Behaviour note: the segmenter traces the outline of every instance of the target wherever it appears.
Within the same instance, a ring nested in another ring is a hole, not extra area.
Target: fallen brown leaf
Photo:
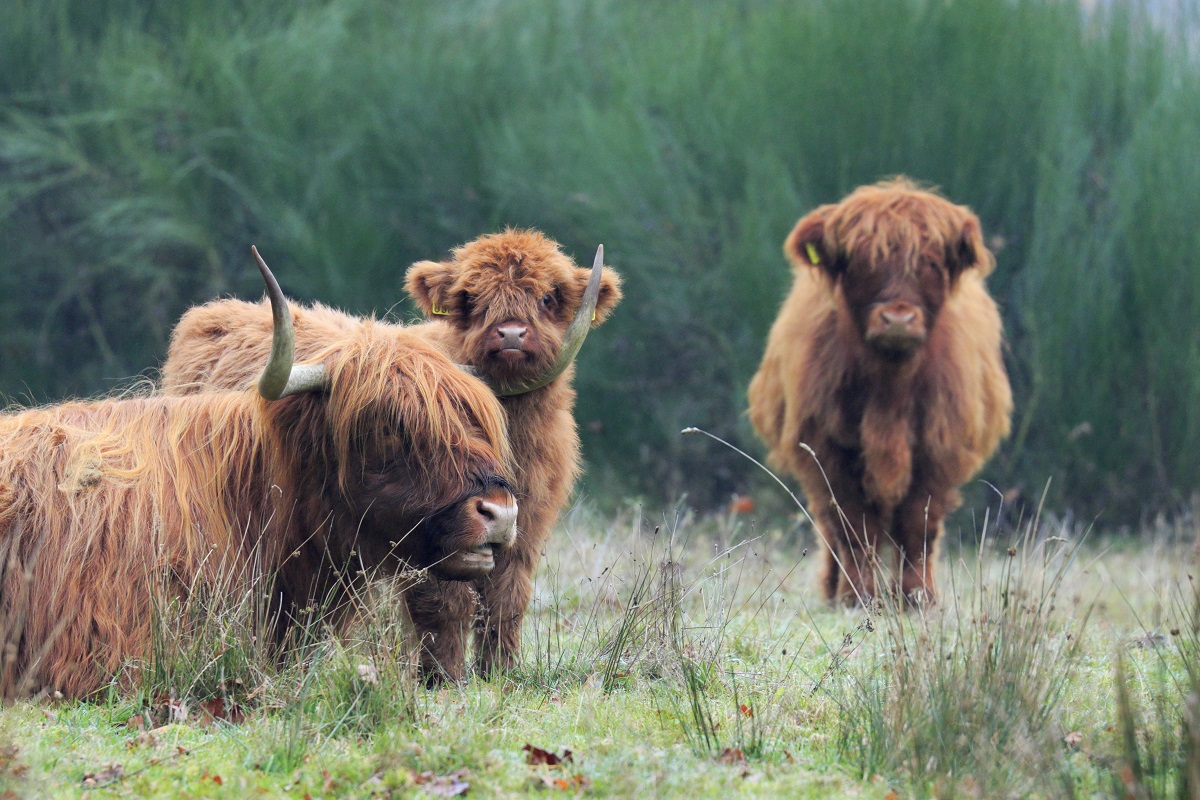
[[[223,721],[235,724],[240,724],[245,721],[245,714],[241,707],[234,703],[226,704],[223,698],[217,697],[200,703],[200,708],[203,713],[201,724],[211,724],[216,721]]]
[[[555,790],[579,792],[586,791],[591,788],[592,783],[590,779],[580,773],[573,776],[557,777],[551,774],[545,774],[540,777],[542,785],[546,788]]]
[[[423,788],[425,792],[436,797],[453,797],[465,794],[470,790],[470,784],[466,779],[469,775],[469,771],[464,768],[447,775],[437,776],[428,772],[419,774],[417,781]]]
[[[526,760],[528,765],[535,766],[541,765],[552,766],[557,766],[574,761],[573,760],[572,750],[565,748],[560,756],[550,751],[535,747],[527,743],[523,746],[522,750],[527,753]]]
[[[718,756],[718,762],[728,765],[737,765],[742,766],[746,765],[746,759],[744,753],[738,748],[733,748],[725,747]]]
[[[157,738],[151,732],[143,730],[139,735],[128,740],[126,743],[127,748],[131,749],[135,749],[143,747],[153,747],[157,746],[158,742]]]
[[[731,513],[740,513],[744,514],[754,512],[756,506],[754,498],[744,495],[735,495],[729,504],[728,509]]]
[[[85,774],[82,782],[84,787],[89,788],[93,788],[103,786],[118,780],[124,775],[123,765],[119,764],[111,764],[106,768],[97,772]]]
[[[1081,732],[1077,731],[1072,731],[1065,735],[1064,740],[1065,744],[1071,749],[1077,749],[1083,740],[1083,736]]]

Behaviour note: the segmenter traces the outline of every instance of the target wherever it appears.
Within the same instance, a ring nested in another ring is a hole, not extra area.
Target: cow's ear
[[[406,290],[427,317],[452,316],[455,311],[452,305],[452,297],[451,288],[453,281],[452,265],[444,262],[422,261],[413,264],[408,270],[406,276]]]
[[[951,266],[952,274],[956,276],[968,269],[977,269],[982,276],[991,273],[995,265],[995,258],[984,242],[980,222],[975,214],[965,208],[960,231],[956,241],[950,243],[950,251],[947,255],[947,263]]]
[[[605,266],[602,271],[599,294],[592,323],[593,328],[605,321],[622,297],[620,275]],[[578,297],[582,298],[591,277],[591,269],[575,268],[575,280]]]
[[[784,242],[784,254],[795,268],[818,268],[832,276],[836,276],[837,268],[836,254],[826,236],[825,215],[830,206],[822,206],[799,220]]]

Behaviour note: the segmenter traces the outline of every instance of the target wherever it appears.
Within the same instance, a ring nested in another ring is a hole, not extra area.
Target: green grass
[[[236,699],[226,683],[190,679],[174,698],[188,716],[171,720],[159,668],[146,668],[140,684],[91,702],[18,701],[0,712],[0,789],[21,796],[71,797],[102,784],[98,796],[310,797],[419,796],[465,782],[476,797],[566,792],[595,796],[996,797],[1184,797],[1183,766],[1198,769],[1196,731],[1200,690],[1200,596],[1190,575],[1194,530],[1161,531],[1143,548],[1086,537],[1066,523],[1045,521],[1008,532],[989,528],[981,549],[960,546],[954,534],[943,557],[941,606],[906,615],[884,603],[870,612],[831,610],[816,599],[815,557],[788,518],[699,517],[683,508],[649,515],[636,507],[612,516],[579,507],[564,520],[539,575],[520,668],[506,677],[431,690],[417,688],[395,596],[382,585],[360,600],[364,609],[356,626],[337,638],[310,625],[311,639],[277,660],[224,633],[248,608],[243,596],[192,615],[186,644],[160,652],[167,662],[194,666],[204,645],[242,650]],[[561,766],[529,765],[525,744],[573,758]]]
[[[1005,314],[1018,410],[1014,436],[988,470],[991,480],[1035,496],[1053,474],[1049,505],[1123,524],[1186,503],[1200,478],[1200,357],[1197,327],[1200,182],[1192,146],[1200,130],[1194,3],[1100,3],[1105,10],[1084,14],[1075,0],[848,0],[636,3],[625,0],[471,0],[448,4],[314,0],[277,7],[232,0],[13,0],[0,38],[0,393],[39,402],[100,391],[160,363],[171,326],[186,306],[228,292],[259,294],[247,247],[257,243],[292,294],[360,310],[410,312],[399,287],[406,265],[507,224],[541,227],[584,263],[600,241],[626,282],[626,301],[581,355],[579,411],[595,484],[615,498],[638,492],[657,502],[684,494],[709,508],[756,482],[731,453],[715,453],[675,435],[684,425],[701,425],[752,448],[743,393],[789,278],[779,244],[801,213],[885,175],[908,172],[978,210],[1000,262],[991,284]]]

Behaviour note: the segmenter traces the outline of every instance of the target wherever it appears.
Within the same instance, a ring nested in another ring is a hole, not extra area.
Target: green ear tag
[[[817,266],[820,262],[819,256],[813,244],[811,243],[806,243],[806,250],[810,263]]]

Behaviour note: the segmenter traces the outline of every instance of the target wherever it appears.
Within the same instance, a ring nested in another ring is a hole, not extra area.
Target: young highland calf
[[[36,685],[78,696],[91,693],[127,663],[150,655],[155,585],[183,594],[192,587],[225,585],[230,569],[250,572],[251,563],[274,575],[281,634],[298,608],[325,607],[337,613],[361,570],[426,567],[450,579],[468,580],[487,573],[515,536],[516,502],[506,478],[510,457],[503,414],[491,391],[421,339],[364,323],[309,348],[313,364],[293,366],[290,325],[283,296],[260,260],[276,311],[274,343],[258,389],[79,402],[0,415],[0,611],[6,620],[25,619],[14,666],[17,674],[33,674]],[[434,636],[464,624],[454,609],[425,608],[414,617],[418,628]]]
[[[762,363],[749,388],[750,419],[769,448],[773,463],[797,475],[828,550],[823,585],[827,597],[851,603],[874,595],[876,556],[882,546],[894,544],[900,553],[900,587],[907,599],[930,602],[936,598],[934,565],[944,517],[961,503],[957,488],[977,472],[1009,430],[1012,398],[1003,362],[1001,319],[983,281],[995,263],[984,243],[976,215],[902,178],[857,189],[838,204],[822,206],[798,221],[783,248],[795,271],[795,282],[770,333]]]
[[[408,591],[409,606],[453,608],[465,627],[477,608],[475,650],[481,673],[512,666],[520,650],[520,626],[532,592],[532,578],[545,543],[579,473],[579,441],[574,419],[573,360],[589,328],[605,319],[620,298],[619,279],[597,259],[591,271],[578,268],[553,241],[534,231],[509,230],[474,240],[454,250],[448,263],[420,262],[409,268],[407,289],[432,321],[412,326],[373,324],[320,305],[293,310],[299,356],[303,358],[322,341],[367,324],[423,339],[480,376],[499,395],[506,417],[515,466],[514,483],[520,502],[515,546],[495,552],[495,570],[469,583],[431,578]],[[163,391],[181,393],[249,385],[266,346],[269,318],[265,306],[222,300],[190,310],[176,328],[163,372]],[[422,669],[427,676],[462,674],[462,631],[423,638]]]

